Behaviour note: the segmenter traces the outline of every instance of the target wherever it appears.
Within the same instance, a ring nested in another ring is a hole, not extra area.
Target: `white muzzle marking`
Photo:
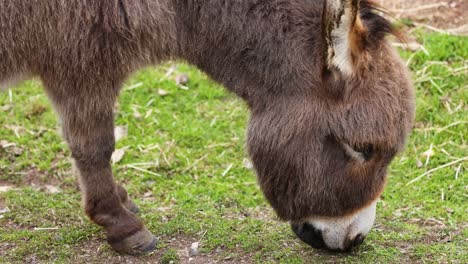
[[[352,215],[344,217],[339,217],[327,218],[319,217],[311,219],[307,222],[322,232],[323,239],[327,247],[334,250],[345,250],[347,246],[352,241],[359,235],[366,236],[373,226],[375,218],[377,201],[375,201],[370,205]]]

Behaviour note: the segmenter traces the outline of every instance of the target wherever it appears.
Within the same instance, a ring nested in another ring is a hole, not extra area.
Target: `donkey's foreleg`
[[[69,145],[79,173],[79,179],[83,197],[85,211],[95,223],[105,228],[109,244],[118,252],[132,254],[140,254],[155,250],[156,238],[145,228],[140,220],[131,212],[130,202],[124,188],[115,184],[110,163],[110,159],[114,149],[114,131],[113,118],[114,90],[110,88],[92,86],[90,87],[76,87],[72,88],[54,87],[47,89],[52,98],[61,117],[64,135]]]

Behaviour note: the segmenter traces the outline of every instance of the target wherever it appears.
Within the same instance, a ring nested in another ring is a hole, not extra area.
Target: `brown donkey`
[[[402,148],[412,126],[414,114],[414,97],[406,68],[385,39],[385,35],[393,32],[390,23],[377,14],[373,3],[363,0],[121,0],[0,0],[0,87],[33,76],[40,77],[47,93],[61,119],[65,136],[80,173],[80,180],[86,212],[95,223],[105,228],[109,244],[119,252],[133,254],[145,253],[154,249],[156,240],[135,215],[137,208],[128,198],[125,189],[114,182],[109,160],[114,149],[113,107],[123,81],[133,72],[143,66],[155,64],[168,59],[181,59],[194,65],[246,101],[251,111],[247,145],[256,170],[261,188],[280,218],[291,223],[293,230],[300,239],[314,247],[325,247],[336,250],[346,250],[361,243],[373,224],[377,200],[384,187],[387,167],[393,158]]]

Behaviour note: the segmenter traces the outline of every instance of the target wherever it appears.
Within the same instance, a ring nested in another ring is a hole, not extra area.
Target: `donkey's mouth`
[[[293,231],[299,239],[312,247],[316,249],[320,249],[325,248],[328,250],[338,252],[349,252],[354,247],[356,247],[362,244],[366,236],[361,235],[357,235],[353,240],[349,240],[346,242],[344,247],[339,249],[326,247],[327,246],[324,240],[323,235],[321,230],[317,229],[312,225],[308,223],[303,224],[291,224],[292,229]]]
[[[314,248],[319,249],[324,247],[325,245],[321,231],[315,228],[311,225],[307,223],[305,224],[291,224],[291,227],[293,231],[299,239],[306,243]]]
[[[376,206],[377,201],[371,202],[371,204],[351,215],[340,217],[314,217],[303,223],[291,223],[292,230],[298,238],[315,249],[325,248],[332,251],[347,252],[363,243],[365,238],[371,229],[375,219]]]

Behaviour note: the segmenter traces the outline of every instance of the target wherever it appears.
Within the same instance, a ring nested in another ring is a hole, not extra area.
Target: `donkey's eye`
[[[374,152],[374,146],[371,144],[365,144],[357,146],[352,147],[346,143],[342,143],[344,149],[347,155],[353,159],[357,161],[362,162],[368,161],[372,159]]]
[[[364,144],[363,146],[355,147],[354,148],[355,151],[361,154],[364,159],[364,160],[369,161],[372,157],[374,153],[374,146],[371,144]]]

